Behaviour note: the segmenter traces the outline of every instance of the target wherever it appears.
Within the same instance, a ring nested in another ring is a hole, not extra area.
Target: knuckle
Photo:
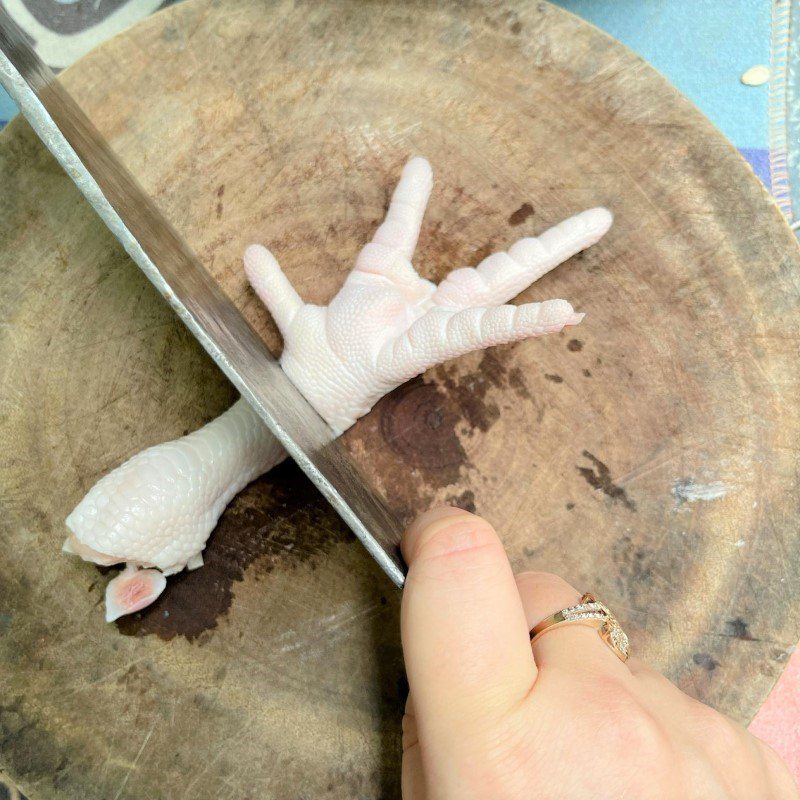
[[[627,780],[632,790],[643,793],[652,789],[652,785],[661,786],[669,785],[677,780],[682,770],[680,765],[681,761],[672,741],[662,724],[647,710],[640,706],[634,712],[629,711],[627,717],[617,721],[614,732],[611,736],[617,758],[625,754],[631,754],[626,763],[628,771]]]
[[[681,753],[665,725],[633,691],[630,679],[612,674],[593,673],[589,675],[572,676],[564,679],[569,695],[563,695],[563,689],[558,692],[560,705],[565,717],[577,723],[578,737],[593,741],[592,750],[585,754],[587,770],[596,770],[600,773],[610,764],[616,764],[615,780],[628,797],[651,797],[654,786],[670,786],[679,781],[684,769]]]
[[[646,763],[651,763],[655,766],[668,764],[671,747],[669,738],[662,726],[651,713],[639,706],[636,712],[627,721],[623,726],[622,734],[631,752],[638,752]]]
[[[602,730],[601,738],[606,744],[609,754],[637,753],[637,763],[650,763],[656,771],[662,767],[668,768],[673,748],[671,740],[666,730],[657,717],[633,694],[623,678],[610,675],[594,675],[587,683],[578,702],[584,707],[593,709],[590,717],[599,719]]]
[[[693,719],[695,726],[704,732],[713,733],[727,721],[719,712],[709,706],[694,698],[688,698],[692,711],[691,718]]]
[[[710,707],[694,700],[693,719],[695,736],[714,752],[722,754],[733,754],[742,750],[747,735],[743,729],[731,720]]]

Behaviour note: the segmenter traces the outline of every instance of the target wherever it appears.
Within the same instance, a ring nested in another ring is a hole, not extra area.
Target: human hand
[[[623,663],[590,626],[565,623],[530,643],[528,630],[551,614],[579,603],[581,594],[556,575],[529,572],[514,576],[500,541],[488,522],[459,509],[439,508],[422,515],[406,533],[401,546],[409,568],[402,604],[402,636],[410,692],[403,724],[403,797],[407,800],[585,800],[667,800],[797,800],[798,792],[785,766],[770,748],[721,714],[682,693],[664,677],[634,657]]]

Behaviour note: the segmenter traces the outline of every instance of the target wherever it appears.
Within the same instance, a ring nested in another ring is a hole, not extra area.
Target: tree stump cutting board
[[[798,506],[800,259],[795,241],[765,190],[720,133],[652,69],[603,33],[544,3],[271,3],[195,1],[171,8],[103,46],[64,74],[64,81],[198,254],[277,352],[278,333],[244,282],[240,254],[254,240],[271,245],[305,300],[327,303],[381,217],[403,161],[414,152],[429,156],[438,177],[415,263],[431,280],[592,205],[608,205],[617,221],[605,240],[532,286],[520,300],[566,297],[588,315],[578,329],[453,361],[396,390],[345,435],[349,449],[402,517],[442,500],[476,509],[501,530],[515,568],[550,569],[605,599],[624,621],[636,650],[691,693],[746,723],[769,691],[800,632]],[[172,578],[160,601],[141,615],[107,626],[99,608],[108,574],[59,552],[66,515],[95,480],[138,450],[200,426],[235,399],[232,389],[103,227],[21,119],[0,135],[0,534],[0,764],[33,799],[397,797],[404,682],[398,632],[398,594],[294,465],[287,462],[237,496],[209,542],[204,569]]]

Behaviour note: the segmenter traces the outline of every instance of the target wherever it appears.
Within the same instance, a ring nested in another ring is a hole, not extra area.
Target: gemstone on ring
[[[585,593],[576,605],[562,610],[546,618],[536,625],[530,632],[531,642],[535,641],[541,635],[552,628],[569,623],[588,624],[596,627],[601,638],[607,645],[623,662],[629,658],[629,640],[619,623],[610,610],[589,593]]]

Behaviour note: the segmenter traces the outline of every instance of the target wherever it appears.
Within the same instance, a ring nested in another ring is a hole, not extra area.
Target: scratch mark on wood
[[[676,499],[677,504],[681,505],[685,502],[712,501],[723,497],[730,491],[731,487],[727,484],[721,481],[716,481],[705,484],[695,482],[693,478],[686,478],[676,481],[673,487],[672,493]]]
[[[132,772],[135,768],[155,729],[157,721],[154,721],[150,729],[144,739],[135,757],[122,781],[118,790],[114,797],[114,800],[118,800],[124,790]]]

